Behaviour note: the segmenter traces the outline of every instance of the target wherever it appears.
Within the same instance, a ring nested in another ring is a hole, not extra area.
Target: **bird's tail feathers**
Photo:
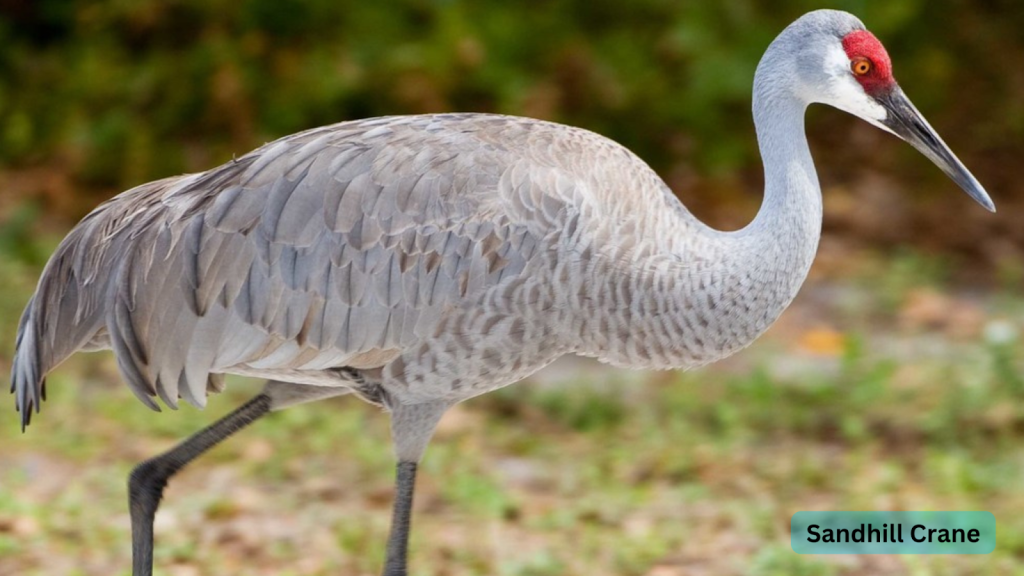
[[[48,373],[72,354],[89,344],[103,326],[103,292],[107,289],[108,280],[93,271],[96,258],[103,259],[88,246],[88,240],[92,233],[87,219],[68,235],[44,269],[35,293],[27,305],[20,320],[11,375],[11,391],[15,396],[15,408],[20,412],[22,430],[29,424],[33,412],[38,413],[45,396],[45,378]]]
[[[16,341],[16,352],[13,362],[11,376],[11,391],[15,396],[16,409],[21,413],[21,426],[23,431],[30,421],[33,409],[38,413],[41,401],[45,399],[45,377],[42,373],[38,343],[33,317],[34,297],[27,306],[20,320]]]

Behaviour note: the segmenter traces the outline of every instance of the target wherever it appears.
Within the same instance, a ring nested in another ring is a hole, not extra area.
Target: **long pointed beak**
[[[994,204],[985,190],[928,123],[899,87],[895,86],[892,90],[875,98],[886,110],[887,116],[881,123],[926,156],[965,191],[968,195],[989,211],[995,212]]]

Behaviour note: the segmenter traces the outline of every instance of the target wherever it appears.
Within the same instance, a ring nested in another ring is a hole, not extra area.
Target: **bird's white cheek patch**
[[[851,78],[849,83],[844,82],[839,84],[834,105],[841,109],[873,123],[880,123],[887,118],[887,110],[866,94],[860,86]]]

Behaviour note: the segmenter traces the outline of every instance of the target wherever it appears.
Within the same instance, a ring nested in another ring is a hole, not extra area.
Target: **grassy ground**
[[[1024,308],[1015,274],[1007,274],[1006,286],[984,294],[951,290],[944,281],[948,265],[907,255],[883,259],[859,259],[839,280],[814,279],[776,327],[754,347],[719,365],[690,373],[628,373],[578,361],[563,362],[530,381],[460,405],[445,418],[421,469],[412,545],[413,575],[634,575],[661,576],[750,574],[762,576],[1024,574],[1024,383],[1018,327],[1024,326]],[[215,574],[377,574],[389,521],[392,468],[385,414],[349,398],[275,413],[197,462],[172,482],[157,520],[156,572],[181,576]],[[121,384],[109,354],[76,356],[51,376],[48,402],[26,434],[19,433],[13,409],[0,418],[0,574],[130,574],[130,541],[124,479],[134,463],[163,449],[238,405],[258,390],[258,382],[236,380],[204,410],[150,413]],[[789,548],[789,517],[796,511],[821,509],[990,510],[998,520],[996,552],[986,556],[798,556]],[[16,320],[37,276],[38,267],[22,257],[0,259],[0,369],[8,369]]]

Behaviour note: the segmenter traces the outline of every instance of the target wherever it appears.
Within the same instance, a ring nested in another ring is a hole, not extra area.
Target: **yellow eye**
[[[872,68],[871,60],[863,57],[859,57],[852,60],[851,65],[851,70],[855,75],[862,76],[870,72]]]

